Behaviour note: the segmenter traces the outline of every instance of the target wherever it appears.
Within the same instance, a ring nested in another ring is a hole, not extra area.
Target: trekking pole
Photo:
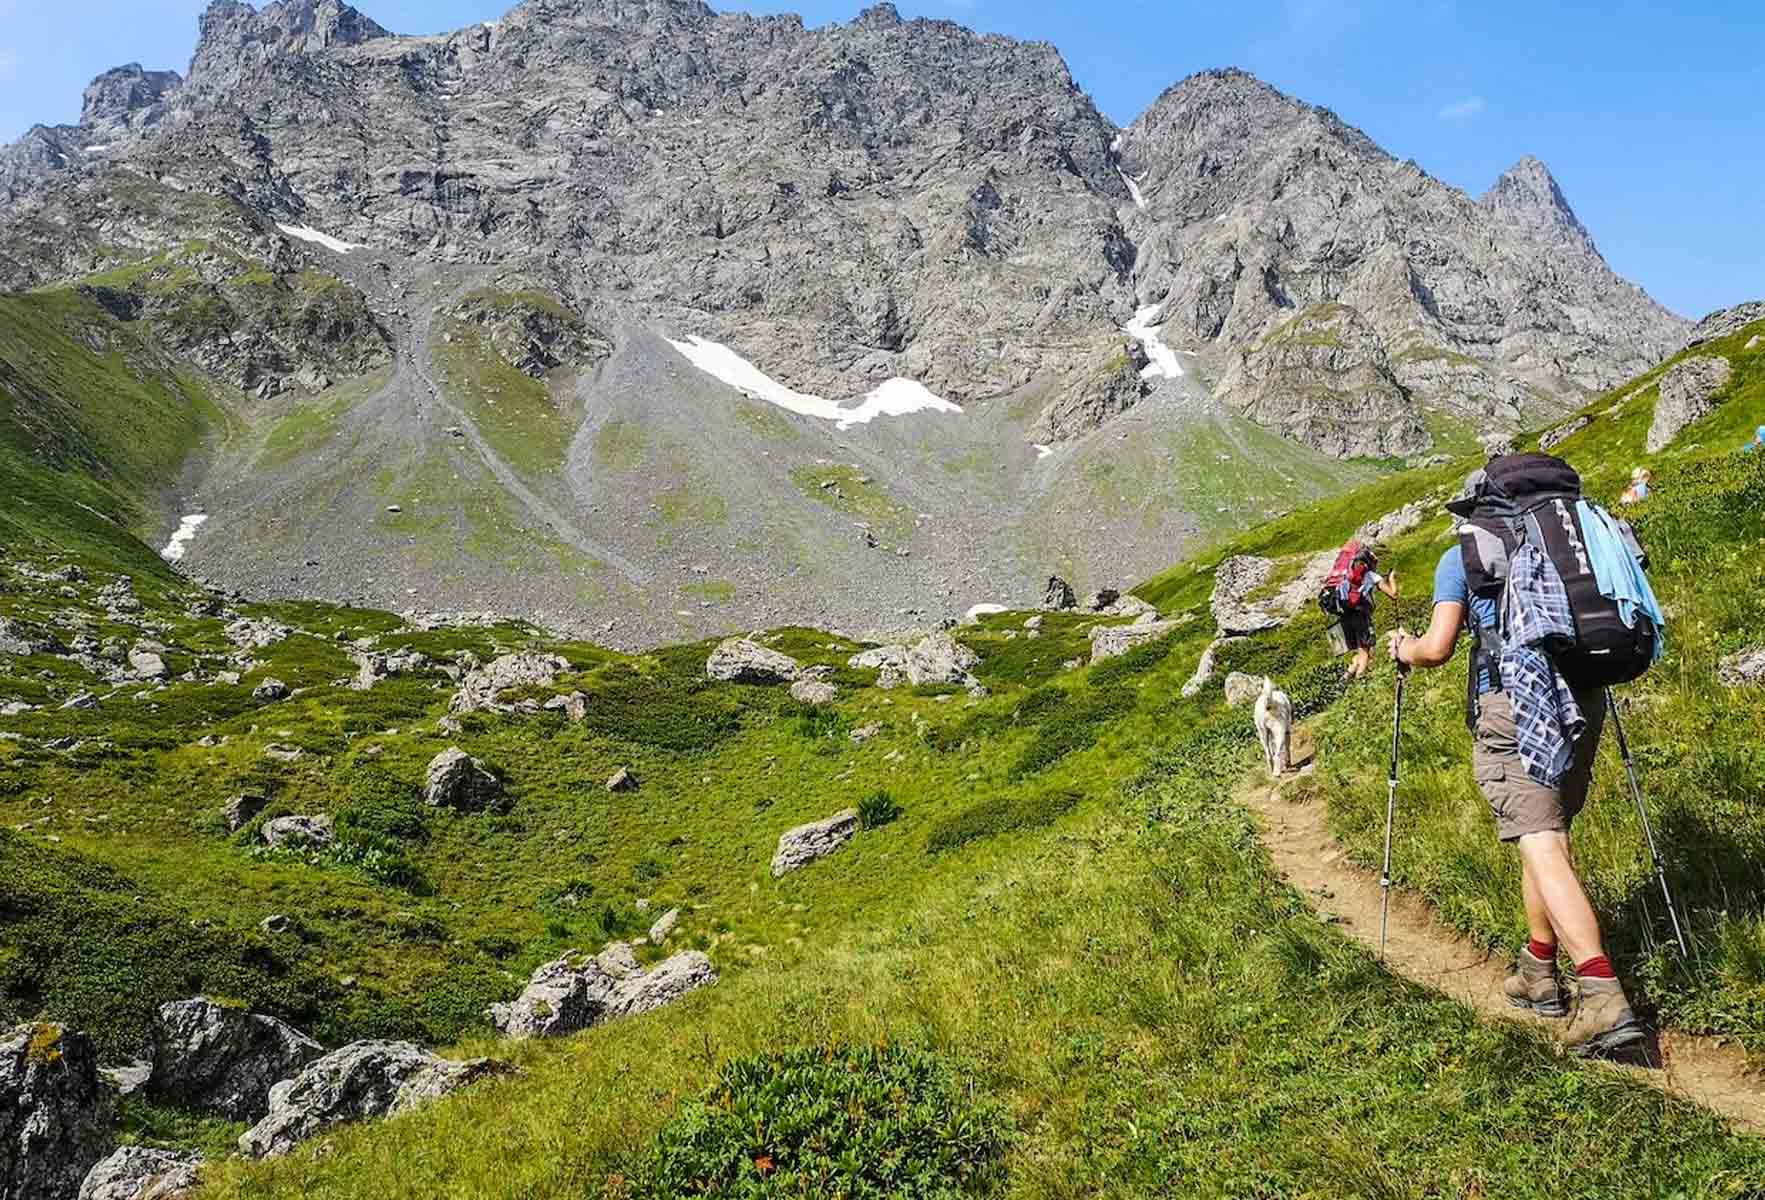
[[[1404,695],[1410,668],[1399,663],[1397,678],[1393,741],[1389,775],[1387,815],[1381,883],[1382,894],[1379,957],[1383,961],[1386,951],[1390,894],[1392,885],[1393,838],[1399,770],[1399,759]]]
[[[1646,809],[1645,801],[1614,694],[1609,687],[1606,691],[1607,704],[1613,719],[1620,753],[1625,767],[1640,822],[1656,876],[1667,907],[1675,938],[1683,959],[1689,959],[1689,950],[1681,919],[1667,879]]]

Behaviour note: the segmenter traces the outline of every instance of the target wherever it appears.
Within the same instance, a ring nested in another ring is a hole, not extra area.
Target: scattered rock
[[[303,758],[304,752],[301,748],[281,743],[268,743],[262,751],[263,756],[270,759],[287,763],[291,763]]]
[[[143,679],[163,679],[169,674],[169,670],[160,655],[151,651],[138,649],[129,651],[128,660],[130,668],[136,677]]]
[[[859,831],[860,819],[856,809],[849,809],[821,821],[802,825],[781,835],[770,868],[775,879],[837,851]]]
[[[65,648],[53,636],[30,630],[18,622],[9,618],[0,617],[0,654],[23,656],[42,654],[65,653]]]
[[[789,683],[798,679],[802,672],[801,664],[790,657],[762,646],[748,638],[729,638],[719,645],[709,658],[706,669],[709,678],[730,682],[763,685]]]
[[[265,703],[285,700],[290,694],[290,690],[287,684],[277,678],[265,678],[253,691],[252,696],[254,700]]]
[[[275,818],[266,822],[262,828],[262,837],[265,844],[274,847],[286,846],[296,847],[307,845],[318,847],[329,845],[335,840],[334,821],[329,815],[294,815]]]
[[[1765,336],[1757,335],[1753,335],[1743,348],[1746,351],[1753,351],[1765,344]]]
[[[1083,606],[1086,610],[1096,613],[1103,613],[1119,602],[1122,594],[1115,588],[1104,588],[1090,594],[1087,598]]]
[[[847,664],[852,669],[878,671],[877,687],[881,690],[892,690],[906,681],[908,651],[904,646],[888,645],[863,652],[852,657]]]
[[[577,691],[565,696],[553,696],[544,703],[543,708],[548,711],[562,711],[571,724],[578,724],[587,719],[587,698],[584,693]]]
[[[927,636],[907,651],[905,666],[907,678],[914,686],[954,684],[969,687],[976,684],[969,670],[979,662],[978,655],[969,647],[958,642],[945,630]]]
[[[1092,651],[1090,660],[1093,665],[1125,654],[1139,646],[1155,641],[1175,631],[1179,626],[1174,622],[1157,621],[1152,623],[1098,628],[1092,631]]]
[[[199,1181],[200,1155],[192,1151],[173,1151],[140,1146],[123,1146],[96,1165],[87,1176],[78,1194],[78,1200],[181,1200],[193,1193]]]
[[[1233,672],[1228,675],[1224,685],[1224,693],[1228,707],[1235,708],[1254,701],[1261,693],[1262,679],[1238,672]]]
[[[274,914],[263,919],[259,924],[260,931],[271,936],[280,936],[291,932],[294,927],[292,919],[285,914]]]
[[[799,703],[815,707],[821,707],[833,704],[838,700],[838,688],[833,684],[822,680],[800,679],[791,686],[790,696]]]
[[[665,913],[653,924],[648,933],[650,943],[654,945],[661,945],[679,924],[680,912],[679,908],[671,908]]]
[[[1045,618],[1039,615],[1027,619],[1024,623],[1023,628],[1027,631],[1035,632],[1040,630],[1044,627]]]
[[[269,1090],[275,1083],[292,1077],[326,1052],[320,1043],[273,1017],[215,1003],[205,997],[163,1004],[158,1010],[154,1033],[153,1068],[146,1091],[160,1102],[217,1114],[233,1120],[257,1121],[270,1109]]]
[[[239,1152],[254,1159],[285,1155],[309,1137],[341,1123],[400,1113],[453,1092],[485,1078],[513,1073],[512,1064],[492,1059],[444,1060],[408,1042],[359,1041],[310,1063],[297,1077],[277,1084],[270,1090],[268,1115],[239,1138]]]
[[[267,619],[241,618],[225,627],[224,634],[230,642],[242,649],[262,649],[274,645],[287,638],[293,631],[287,626]]]
[[[1126,595],[1120,597],[1102,611],[1102,615],[1113,617],[1126,617],[1139,618],[1150,615],[1156,618],[1159,613],[1155,606],[1135,596]]]
[[[98,700],[92,692],[80,692],[65,702],[60,706],[62,710],[95,710],[98,706]]]
[[[881,731],[881,724],[871,723],[853,730],[849,738],[855,745],[862,745],[877,736]]]
[[[22,1200],[59,1200],[76,1196],[87,1174],[113,1147],[114,1101],[98,1070],[96,1053],[89,1036],[50,1024],[26,1024],[0,1036],[0,1196]]]
[[[631,793],[639,790],[640,783],[635,774],[631,772],[629,768],[621,767],[609,778],[605,786],[608,793]]]
[[[1279,627],[1281,618],[1262,606],[1246,603],[1245,596],[1268,582],[1276,565],[1269,559],[1251,556],[1239,556],[1226,559],[1216,570],[1211,609],[1219,632],[1224,636],[1244,636]]]
[[[476,813],[491,809],[501,811],[507,807],[501,782],[487,768],[483,762],[454,747],[437,754],[428,764],[424,794],[427,803],[433,807],[447,807],[463,813]]]
[[[488,1013],[493,1024],[505,1036],[518,1039],[565,1036],[618,1019],[656,1010],[699,988],[715,983],[719,979],[707,956],[697,951],[683,951],[644,973],[629,945],[617,942],[595,957],[575,953],[539,967],[515,1001],[491,1005]]]
[[[1392,540],[1421,526],[1427,518],[1428,508],[1422,501],[1416,501],[1365,525],[1356,533],[1359,540],[1370,545],[1384,545]],[[1336,551],[1323,552],[1328,555],[1329,561],[1324,573],[1327,577],[1329,567],[1333,567]],[[1310,597],[1315,597],[1317,587],[1309,588]]]
[[[222,809],[223,819],[229,832],[236,832],[253,819],[268,805],[268,797],[253,793],[240,793],[229,799]]]
[[[1671,444],[1685,428],[1713,412],[1719,403],[1719,395],[1732,378],[1732,369],[1727,359],[1714,356],[1694,356],[1675,366],[1662,377],[1659,386],[1659,397],[1646,445],[1647,453],[1654,454]]]
[[[1077,599],[1073,589],[1066,581],[1058,577],[1050,577],[1046,586],[1044,596],[1040,606],[1045,611],[1067,611],[1077,607]]]
[[[1515,453],[1515,442],[1513,433],[1499,431],[1479,436],[1478,441],[1488,459],[1494,459]]]
[[[1747,686],[1765,686],[1765,645],[1743,650],[1724,658],[1719,665],[1718,676],[1723,685],[1732,688]]]
[[[370,652],[359,653],[353,656],[358,668],[358,674],[349,686],[353,690],[363,691],[370,690],[379,682],[390,677],[421,672],[432,668],[433,664],[428,657],[414,650],[402,649],[386,653]]]
[[[570,670],[570,662],[560,656],[533,652],[523,652],[501,656],[483,667],[470,671],[464,678],[450,705],[450,713],[457,716],[480,710],[509,711],[497,701],[501,692],[509,689],[552,685],[558,674]]]
[[[1549,431],[1541,436],[1539,446],[1540,451],[1547,453],[1571,437],[1585,429],[1591,424],[1591,417],[1583,416],[1569,423]]]

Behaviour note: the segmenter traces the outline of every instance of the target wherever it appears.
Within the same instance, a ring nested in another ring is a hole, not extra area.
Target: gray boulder
[[[306,1065],[324,1055],[324,1048],[316,1041],[276,1018],[218,1004],[204,997],[162,1004],[155,1019],[152,1071],[145,1089],[160,1102],[209,1112],[235,1120],[255,1120],[267,1113],[269,1087],[298,1073]]]
[[[1121,593],[1115,588],[1104,588],[1090,594],[1086,599],[1083,607],[1088,611],[1099,613],[1106,612],[1121,599]]]
[[[1713,356],[1694,356],[1675,366],[1662,377],[1659,386],[1659,397],[1646,445],[1649,454],[1657,453],[1672,443],[1685,428],[1713,412],[1720,402],[1720,394],[1732,378],[1732,369],[1726,358]]]
[[[159,654],[149,650],[136,649],[129,651],[128,660],[131,671],[137,678],[153,680],[165,678],[169,673],[169,669]]]
[[[621,767],[609,778],[605,786],[607,791],[611,793],[621,794],[639,791],[640,783],[637,777],[629,768]]]
[[[706,671],[711,679],[745,684],[768,685],[791,683],[798,679],[802,672],[801,664],[788,656],[760,645],[748,638],[728,638],[716,648],[707,662]]]
[[[906,681],[908,653],[906,647],[898,645],[886,645],[855,655],[847,662],[850,668],[858,670],[878,670],[877,687],[881,690],[893,690]]]
[[[1724,686],[1735,688],[1746,686],[1765,686],[1765,646],[1757,646],[1737,652],[1724,658],[1719,665],[1718,677]]]
[[[1138,647],[1159,640],[1179,628],[1176,622],[1160,621],[1151,623],[1097,628],[1092,631],[1092,649],[1090,661],[1093,665],[1125,654]]]
[[[1158,614],[1157,607],[1135,596],[1124,594],[1102,610],[1102,615],[1113,617],[1141,618],[1149,614],[1156,618]]]
[[[228,832],[236,832],[259,814],[269,803],[268,797],[253,793],[241,793],[228,800],[221,812]]]
[[[822,707],[836,703],[839,694],[837,686],[824,680],[800,679],[791,686],[790,696],[799,703],[815,707]]]
[[[464,678],[450,705],[450,712],[457,716],[480,710],[503,711],[505,706],[498,704],[499,693],[515,688],[552,685],[558,675],[570,669],[570,663],[560,656],[530,652],[522,652],[502,656],[483,666],[469,672]]]
[[[262,828],[262,838],[266,844],[273,847],[307,845],[318,847],[329,845],[335,841],[335,831],[333,818],[327,814],[312,815],[293,815],[274,818],[266,822]]]
[[[358,668],[358,675],[348,684],[352,690],[364,691],[369,690],[384,679],[400,675],[415,673],[430,669],[433,665],[428,657],[414,650],[402,649],[386,653],[374,652],[363,652],[353,656]]]
[[[505,1036],[518,1039],[566,1036],[613,1020],[647,1013],[671,1003],[694,990],[715,983],[718,977],[707,956],[695,950],[676,954],[645,973],[628,945],[616,942],[596,957],[576,953],[539,967],[515,1001],[491,1005],[488,1013],[493,1024]]]
[[[224,634],[229,641],[242,649],[262,649],[274,645],[288,637],[292,631],[288,626],[266,619],[240,618],[225,627]]]
[[[838,850],[856,835],[860,827],[860,818],[856,809],[848,809],[824,820],[803,825],[788,831],[781,836],[771,863],[772,874],[775,879],[805,866]]]
[[[1067,611],[1077,607],[1077,599],[1074,590],[1065,580],[1058,577],[1050,577],[1047,583],[1043,599],[1040,606],[1044,611]]]
[[[679,908],[671,908],[656,921],[649,930],[648,937],[651,944],[659,945],[666,940],[678,925],[681,914]]]
[[[1224,683],[1224,693],[1228,706],[1235,708],[1255,701],[1262,691],[1262,679],[1238,672],[1231,672]]]
[[[287,684],[277,678],[266,678],[254,690],[252,694],[253,699],[260,702],[275,702],[288,698],[290,690]]]
[[[1401,535],[1420,527],[1427,517],[1428,507],[1418,500],[1363,526],[1356,535],[1367,544],[1382,545]],[[1328,553],[1329,565],[1334,565],[1335,552]],[[1311,591],[1314,596],[1317,589],[1312,587]]]
[[[1198,663],[1197,669],[1181,690],[1182,698],[1191,699],[1198,695],[1212,679],[1215,673],[1218,652],[1228,639],[1218,638],[1207,647]]]
[[[958,642],[946,631],[938,631],[921,640],[907,651],[905,666],[907,678],[914,686],[955,684],[967,687],[975,683],[970,671],[979,661],[978,655],[970,647]]]
[[[485,1078],[511,1074],[515,1068],[505,1061],[483,1058],[465,1061],[445,1060],[407,1042],[369,1040],[353,1043],[307,1065],[296,1077],[277,1083],[269,1093],[269,1113],[238,1139],[239,1151],[248,1158],[258,1159],[286,1155],[305,1140],[335,1125],[369,1118],[394,1115],[449,1094]]]
[[[428,763],[424,792],[426,802],[432,807],[447,807],[463,813],[473,813],[506,808],[506,799],[501,782],[490,772],[482,761],[468,755],[456,746],[438,754]]]
[[[123,1146],[97,1164],[86,1177],[77,1200],[180,1200],[193,1193],[199,1182],[200,1155],[190,1151],[174,1151],[138,1146]]]
[[[33,630],[10,618],[0,617],[0,654],[23,656],[64,652],[65,648],[53,636]]]
[[[113,1147],[114,1100],[99,1073],[96,1052],[89,1036],[50,1024],[26,1024],[0,1036],[0,1197],[19,1200],[73,1200],[90,1171]]]
[[[580,691],[564,696],[554,696],[543,703],[543,710],[563,712],[567,720],[574,724],[579,724],[587,719],[587,696]]]
[[[1225,559],[1216,570],[1211,610],[1220,634],[1228,637],[1245,636],[1278,627],[1282,622],[1281,617],[1263,605],[1247,603],[1246,596],[1269,581],[1275,565],[1272,560],[1253,556],[1239,556]]]

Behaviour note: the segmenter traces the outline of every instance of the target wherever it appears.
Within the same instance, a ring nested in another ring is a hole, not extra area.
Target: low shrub
[[[900,817],[904,810],[887,790],[878,790],[860,802],[858,809],[863,828],[868,829],[876,829],[891,823]]]
[[[1012,778],[1021,779],[1048,769],[1071,754],[1088,748],[1095,744],[1103,726],[1130,713],[1138,702],[1135,693],[1127,688],[1113,687],[1078,694],[1057,720],[1045,720],[1038,724],[1036,737],[1022,752],[1011,771]]]
[[[703,1096],[689,1103],[663,1128],[649,1157],[632,1175],[637,1200],[672,1200],[679,1197],[845,1197],[854,1200],[955,1200],[992,1191],[1003,1179],[1002,1158],[1015,1133],[1005,1105],[980,1096],[942,1058],[923,1050],[887,1046],[854,1048],[808,1048],[731,1060]]]
[[[927,852],[934,855],[958,848],[974,841],[1009,832],[1047,827],[1074,808],[1083,797],[1077,792],[1058,790],[1029,796],[1001,797],[982,802],[938,822],[933,828],[927,844]]]

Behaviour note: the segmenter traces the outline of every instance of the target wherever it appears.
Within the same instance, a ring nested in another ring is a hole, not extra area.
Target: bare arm
[[[1465,618],[1466,606],[1455,601],[1435,604],[1431,623],[1426,633],[1418,638],[1402,630],[1392,632],[1388,637],[1388,651],[1399,664],[1428,669],[1444,666],[1453,657]]]
[[[1396,571],[1382,577],[1378,585],[1379,590],[1393,600],[1401,599],[1396,573]]]

